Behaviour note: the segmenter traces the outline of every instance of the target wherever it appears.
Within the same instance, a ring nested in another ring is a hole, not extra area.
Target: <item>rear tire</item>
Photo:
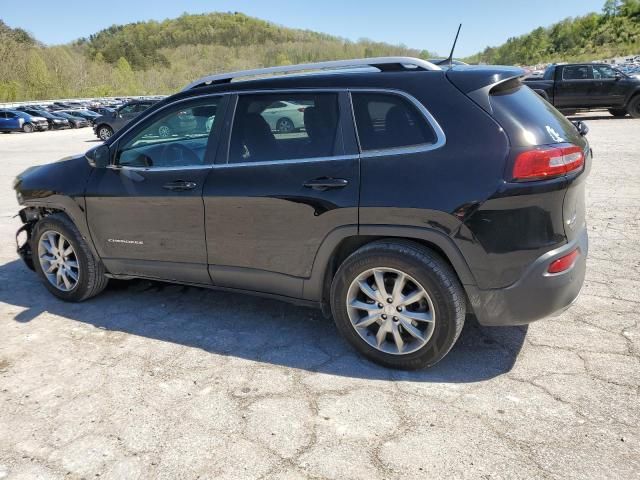
[[[461,333],[466,313],[466,298],[457,276],[450,266],[436,253],[414,242],[389,239],[374,242],[364,246],[348,257],[338,269],[331,286],[331,308],[338,330],[358,351],[371,360],[387,367],[411,370],[433,366],[448,353]],[[381,292],[379,277],[385,291]]]
[[[58,213],[40,219],[33,228],[31,239],[31,249],[35,270],[48,290],[57,297],[65,301],[74,302],[80,302],[98,294],[106,287],[108,282],[102,262],[95,258],[88,245],[72,221],[64,214]],[[64,256],[64,268],[52,266],[57,262],[61,264]],[[62,248],[57,248],[61,237],[64,243]],[[65,276],[67,281],[63,282],[61,276]],[[53,242],[54,252],[50,250]],[[62,275],[58,273],[62,268]],[[52,237],[55,241],[49,241]]]
[[[627,112],[628,112],[630,116],[637,119],[640,118],[640,95],[635,95],[630,101],[627,108]]]
[[[295,130],[295,126],[293,122],[293,121],[286,117],[285,117],[278,120],[276,126],[276,130],[280,133],[290,133],[294,131]]]
[[[22,131],[25,133],[31,133],[35,130],[34,129],[33,125],[29,123],[25,123],[22,128]]]
[[[622,108],[624,109],[609,109],[609,112],[612,116],[617,117],[625,117],[627,114],[628,113],[626,109]]]

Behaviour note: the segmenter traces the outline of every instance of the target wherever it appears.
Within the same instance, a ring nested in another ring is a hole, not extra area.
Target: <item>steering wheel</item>
[[[175,166],[196,165],[201,163],[201,161],[197,154],[181,143],[169,143],[163,146],[160,157],[162,162],[159,166],[166,166],[170,167]]]

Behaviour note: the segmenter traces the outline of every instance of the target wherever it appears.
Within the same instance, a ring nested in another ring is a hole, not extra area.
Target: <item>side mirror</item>
[[[582,121],[574,121],[571,123],[573,123],[576,129],[581,136],[585,136],[588,134],[589,130],[588,126]]]
[[[88,162],[92,167],[97,168],[105,168],[109,165],[110,161],[110,151],[108,145],[100,145],[93,148],[86,152],[85,156]]]

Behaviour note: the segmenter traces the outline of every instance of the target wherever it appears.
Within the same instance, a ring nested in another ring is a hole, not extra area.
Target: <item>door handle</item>
[[[163,188],[168,190],[175,191],[185,191],[194,189],[197,185],[196,183],[191,181],[178,180],[176,181],[170,182],[164,185],[163,184]]]
[[[323,177],[307,181],[302,185],[306,188],[310,188],[317,191],[325,191],[331,189],[340,188],[344,188],[348,184],[348,180],[340,178],[335,178]]]

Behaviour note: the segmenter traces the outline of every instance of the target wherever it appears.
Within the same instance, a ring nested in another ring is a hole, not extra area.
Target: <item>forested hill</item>
[[[200,15],[186,15],[161,22],[151,21],[110,27],[91,36],[66,45],[46,47],[33,40],[26,32],[0,25],[0,101],[86,96],[173,93],[194,79],[210,73],[266,66],[291,64],[325,60],[394,55],[429,57],[431,53],[364,39],[355,42],[321,33],[284,27],[239,13],[212,13]]]
[[[566,19],[546,28],[540,27],[525,35],[508,39],[506,43],[498,47],[491,47],[465,60],[471,63],[534,65],[540,63],[566,61],[588,61],[640,53],[640,0],[606,0],[601,14],[594,13],[579,17]]]

